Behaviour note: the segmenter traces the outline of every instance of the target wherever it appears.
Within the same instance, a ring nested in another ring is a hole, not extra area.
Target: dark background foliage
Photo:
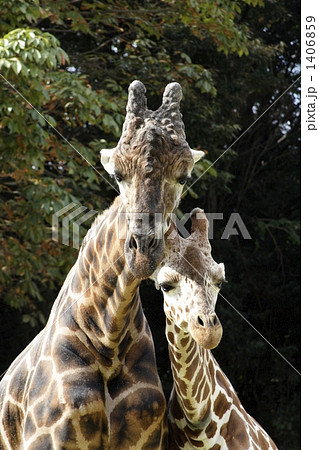
[[[77,250],[52,239],[52,215],[71,202],[99,211],[108,206],[116,194],[99,162],[99,149],[114,146],[121,134],[128,84],[138,78],[147,86],[149,108],[159,107],[164,86],[172,80],[182,83],[184,95],[182,108],[188,141],[192,147],[205,150],[207,160],[198,164],[180,207],[180,215],[198,205],[209,212],[223,213],[223,220],[214,220],[213,256],[216,261],[225,263],[227,279],[217,305],[217,311],[224,328],[224,337],[214,354],[236,389],[244,406],[267,430],[281,450],[296,450],[300,448],[300,378],[295,369],[300,370],[300,261],[299,244],[300,204],[300,96],[298,79],[300,68],[300,2],[283,0],[165,1],[148,0],[142,1],[116,0],[92,2],[59,0],[55,1],[0,0],[0,83],[0,297],[0,372],[4,372],[14,358],[43,326],[56,295],[76,257]],[[154,335],[160,374],[168,396],[171,386],[161,297],[150,282],[142,282],[143,305]],[[240,234],[221,239],[228,220],[233,212],[239,213],[251,236],[249,241]],[[86,221],[80,230],[83,238],[90,223]],[[278,350],[291,364],[281,357],[274,349]]]

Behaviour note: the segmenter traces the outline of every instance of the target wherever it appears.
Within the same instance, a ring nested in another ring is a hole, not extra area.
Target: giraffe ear
[[[194,162],[195,163],[201,159],[205,154],[203,151],[195,150],[191,149],[191,151]]]
[[[218,265],[222,271],[223,273],[224,278],[225,276],[225,268],[224,263],[219,263]]]
[[[101,162],[104,168],[110,175],[114,175],[114,164],[112,160],[112,157],[116,149],[116,147],[112,149],[103,149],[100,151],[101,157]]]
[[[155,287],[158,291],[160,288],[158,281],[158,274],[161,267],[161,263],[160,265],[152,274],[149,278],[149,279],[153,280],[155,284]]]

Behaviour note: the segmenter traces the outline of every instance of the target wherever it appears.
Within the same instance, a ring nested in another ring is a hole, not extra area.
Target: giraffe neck
[[[140,280],[134,279],[125,261],[124,252],[125,221],[121,220],[121,214],[124,210],[121,199],[117,198],[109,210],[96,220],[89,231],[82,246],[77,260],[70,272],[61,290],[60,297],[52,311],[51,316],[61,327],[65,326],[72,329],[72,322],[76,323],[76,328],[81,331],[98,353],[106,357],[114,358],[114,349],[120,345],[123,340],[134,340],[144,324],[138,291]]]
[[[168,416],[171,448],[189,449],[198,448],[229,449],[244,450],[248,449],[269,450],[278,450],[275,444],[262,428],[244,409],[232,385],[209,350],[205,349],[197,344],[190,335],[179,328],[167,318],[166,323],[166,333],[169,345],[169,352],[174,384],[168,407]]]
[[[177,399],[187,422],[191,424],[208,421],[212,412],[215,398],[218,394],[217,386],[215,380],[215,368],[211,352],[198,345],[191,336],[190,333],[186,332],[179,328],[167,318],[166,323],[166,334],[169,345],[169,352],[174,382],[174,387]]]
[[[0,448],[16,449],[47,448],[115,449],[126,448],[164,448],[166,436],[165,399],[156,369],[155,351],[151,333],[142,309],[138,291],[139,279],[134,279],[124,259],[124,242],[119,233],[126,221],[117,222],[123,206],[119,197],[107,212],[98,217],[89,231],[80,251],[77,261],[69,273],[53,306],[50,317],[46,326],[12,364],[0,384],[0,403],[7,406],[0,409]]]

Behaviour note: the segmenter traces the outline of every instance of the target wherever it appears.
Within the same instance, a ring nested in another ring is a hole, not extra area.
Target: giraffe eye
[[[186,177],[180,177],[177,181],[179,184],[184,185],[185,185],[188,180],[188,177],[184,176]]]
[[[160,284],[160,287],[163,292],[168,292],[173,289],[174,289],[174,286],[171,285],[167,283],[164,283]]]
[[[117,172],[115,172],[114,175],[115,180],[118,182],[119,182],[123,181],[124,177],[124,176]]]

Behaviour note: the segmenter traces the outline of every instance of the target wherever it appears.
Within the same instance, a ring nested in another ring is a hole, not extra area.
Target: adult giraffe
[[[203,211],[198,208],[192,211],[192,232],[189,238],[183,239],[173,230],[173,234],[166,239],[166,256],[152,277],[164,293],[164,309],[166,316],[166,332],[174,384],[168,406],[169,450],[183,449],[228,450],[273,450],[278,449],[271,439],[258,423],[246,412],[230,382],[217,363],[210,350],[219,344],[222,334],[222,327],[215,312],[215,307],[219,290],[224,278],[224,265],[216,263],[211,256],[211,249],[207,235],[208,221]]]
[[[141,82],[133,82],[129,89],[127,112],[122,135],[116,150],[102,150],[102,163],[116,178],[120,186],[121,194],[109,209],[95,221],[82,246],[76,263],[70,271],[53,306],[48,322],[44,329],[13,362],[0,384],[0,449],[15,449],[19,448],[36,450],[51,449],[159,449],[165,447],[165,400],[157,373],[152,337],[140,303],[138,288],[141,279],[148,277],[159,263],[164,253],[164,244],[160,238],[168,226],[168,217],[178,203],[184,179],[189,175],[195,162],[203,153],[191,150],[186,142],[179,107],[181,88],[177,83],[169,84],[164,93],[162,106],[155,113],[146,109],[145,89]],[[156,213],[164,219],[155,223]]]

